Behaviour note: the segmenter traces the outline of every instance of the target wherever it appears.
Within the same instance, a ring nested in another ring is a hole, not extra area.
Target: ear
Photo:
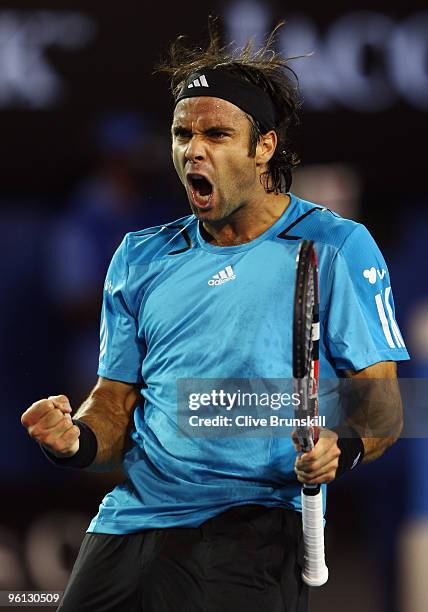
[[[261,135],[261,136],[256,148],[256,156],[255,154],[256,165],[266,165],[270,160],[274,154],[278,141],[276,132],[273,130],[271,130],[265,134]]]

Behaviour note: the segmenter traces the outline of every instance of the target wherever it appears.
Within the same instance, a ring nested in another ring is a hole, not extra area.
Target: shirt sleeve
[[[389,274],[384,258],[368,230],[362,225],[358,225],[356,229],[350,234],[332,261],[329,274],[331,291],[328,307],[327,330],[327,341],[330,354],[337,369],[345,369],[360,370],[381,361],[395,361],[408,360],[409,356],[397,323]]]
[[[141,366],[145,351],[144,343],[138,338],[138,321],[130,307],[130,300],[127,289],[129,269],[127,261],[127,235],[114,255],[108,270],[104,287],[101,317],[99,365],[98,374],[103,377],[130,383],[141,382]]]

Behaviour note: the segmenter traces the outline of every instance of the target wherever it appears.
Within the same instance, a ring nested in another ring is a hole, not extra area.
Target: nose
[[[185,153],[186,161],[197,162],[204,160],[206,156],[204,145],[201,138],[198,137],[198,135],[194,135],[189,139]]]

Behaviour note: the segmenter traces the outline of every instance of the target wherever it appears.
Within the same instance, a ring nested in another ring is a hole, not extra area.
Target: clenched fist
[[[339,458],[341,451],[337,445],[338,435],[333,431],[324,428],[320,428],[320,436],[318,442],[312,450],[301,455],[298,455],[295,462],[295,472],[299,482],[309,484],[318,484],[329,483],[335,478],[339,463]],[[298,438],[296,430],[292,435],[292,438],[295,448],[298,453],[302,451]]]
[[[76,454],[79,448],[79,439],[80,431],[78,427],[73,424],[71,417],[72,408],[67,397],[63,395],[51,396],[33,403],[23,414],[21,418],[22,425],[27,428],[29,435],[53,454],[58,457],[70,457]]]

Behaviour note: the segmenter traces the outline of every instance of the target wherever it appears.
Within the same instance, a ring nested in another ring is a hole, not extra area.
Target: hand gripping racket
[[[313,241],[303,240],[300,245],[297,257],[296,281],[293,320],[293,374],[294,392],[299,394],[300,402],[295,415],[299,420],[301,425],[297,428],[297,437],[304,453],[313,449],[318,439],[318,427],[309,423],[309,419],[318,415],[319,339],[319,309],[318,264]],[[318,485],[303,484],[301,493],[304,552],[304,565],[301,579],[310,586],[322,586],[328,579],[328,569],[325,563],[322,488]]]

